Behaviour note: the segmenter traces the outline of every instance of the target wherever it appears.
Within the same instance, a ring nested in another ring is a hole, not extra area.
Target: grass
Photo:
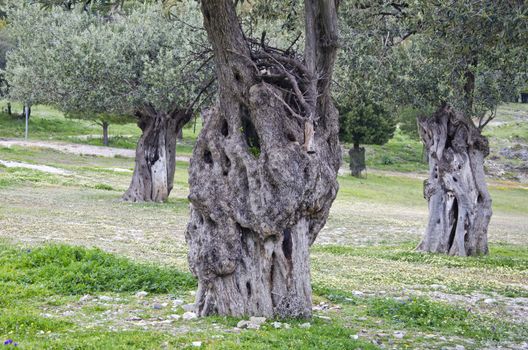
[[[303,321],[290,320],[293,328],[277,330],[270,325],[257,332],[246,332],[239,334],[221,332],[214,338],[203,332],[183,332],[179,334],[171,334],[157,331],[129,330],[110,332],[98,327],[80,327],[72,320],[44,315],[40,312],[44,307],[53,309],[62,307],[74,311],[79,307],[72,303],[71,295],[78,296],[89,294],[113,293],[114,300],[122,300],[120,305],[129,303],[130,295],[140,290],[156,294],[182,295],[196,287],[196,281],[187,273],[183,273],[171,268],[137,263],[99,250],[61,245],[51,245],[35,248],[22,248],[1,244],[0,251],[0,336],[17,342],[21,348],[128,349],[157,349],[161,347],[187,347],[194,339],[205,339],[205,347],[217,349],[249,349],[320,348],[324,349],[347,348],[375,349],[371,344],[351,339],[349,329],[338,323],[315,322],[311,332],[297,326]],[[205,328],[213,324],[222,324],[224,328],[236,325],[236,319],[217,317],[202,321]],[[94,314],[102,314],[111,309],[94,306],[89,310]]]
[[[62,113],[48,106],[38,105],[32,107],[32,114],[29,124],[29,138],[33,140],[51,140],[93,145],[102,146],[102,127],[90,121],[65,118]],[[135,123],[128,123],[126,124],[111,124],[109,128],[109,146],[120,148],[135,149],[139,137],[141,132]],[[13,138],[23,138],[25,130],[25,120],[14,116],[8,116],[5,112],[0,112],[0,128],[1,132],[0,137]],[[178,150],[178,154],[189,156],[192,152],[192,146],[201,129],[201,120],[199,117],[194,128],[194,119],[183,129],[183,141],[179,142]],[[22,105],[12,102],[14,114],[22,110]],[[0,110],[5,110],[6,101],[0,101]]]
[[[52,166],[70,171],[71,175],[54,175],[29,169],[0,167],[0,241],[0,295],[0,341],[12,339],[26,349],[137,349],[192,348],[192,341],[202,341],[202,348],[223,349],[346,348],[374,349],[380,344],[388,348],[449,348],[462,343],[467,349],[491,348],[523,340],[528,336],[523,297],[528,297],[528,240],[526,236],[527,188],[513,182],[491,181],[494,214],[490,226],[491,255],[469,259],[414,252],[427,219],[427,205],[422,196],[423,174],[403,174],[398,171],[420,172],[421,145],[398,134],[388,145],[366,149],[373,154],[373,168],[387,170],[369,173],[367,178],[339,177],[340,190],[327,223],[311,250],[311,269],[315,304],[322,302],[336,308],[326,311],[317,311],[309,329],[300,328],[301,320],[287,320],[292,329],[275,329],[269,321],[258,331],[232,332],[239,319],[215,317],[193,321],[169,321],[171,314],[183,314],[183,308],[170,306],[175,297],[191,303],[196,283],[188,272],[187,249],[184,233],[189,215],[187,162],[177,162],[175,184],[168,203],[120,203],[119,198],[129,185],[134,163],[133,159],[121,157],[107,158],[67,154],[46,149],[14,147],[0,149],[0,159]],[[34,123],[50,129],[49,134],[35,126],[31,137],[97,143],[98,128],[66,119],[50,108],[39,106],[34,109]],[[136,125],[110,127],[121,146],[132,145],[139,134]],[[0,117],[1,137],[11,137],[22,130],[17,122]],[[178,155],[190,153],[194,136],[191,129],[184,129],[184,144],[178,146]],[[505,107],[501,115],[509,123],[517,118],[517,105]],[[141,300],[134,296],[140,289],[150,294]],[[154,303],[170,305],[160,310],[151,308]],[[393,337],[393,332],[404,330],[403,339]],[[94,298],[86,302],[79,301],[85,293]],[[145,323],[128,320],[139,316]],[[497,302],[485,303],[486,298],[494,298]]]

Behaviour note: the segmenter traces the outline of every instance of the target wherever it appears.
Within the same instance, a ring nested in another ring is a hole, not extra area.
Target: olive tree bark
[[[191,114],[185,110],[176,110],[168,114],[155,111],[151,107],[137,113],[138,121],[138,125],[143,132],[138,142],[136,150],[135,167],[131,183],[128,189],[122,197],[123,201],[138,202],[162,202],[167,199],[173,187],[173,183],[175,168],[176,136],[178,132],[190,118]]]
[[[214,51],[219,90],[219,103],[208,116],[193,151],[189,172],[191,212],[186,237],[189,247],[189,266],[199,283],[196,298],[197,313],[201,316],[215,314],[237,316],[250,315],[286,317],[310,317],[312,308],[309,257],[309,248],[324,225],[338,189],[336,178],[340,162],[340,150],[338,142],[338,115],[330,97],[330,84],[337,48],[337,10],[334,1],[306,0],[306,49],[304,57],[262,45],[244,37],[231,0],[201,1],[204,24]]]
[[[487,230],[492,213],[491,204],[491,198],[487,189],[483,165],[484,159],[489,153],[488,141],[470,119],[448,106],[442,106],[433,116],[418,119],[420,134],[429,155],[429,177],[424,183],[424,196],[429,202],[429,221],[424,237],[417,249],[421,251],[442,253],[461,256],[488,254]]]
[[[108,131],[109,123],[105,121],[102,122],[103,134],[103,144],[104,146],[108,146],[109,144]]]
[[[365,147],[360,147],[358,143],[354,143],[354,147],[349,150],[350,164],[351,175],[356,177],[360,176],[362,171],[366,170],[365,153]]]

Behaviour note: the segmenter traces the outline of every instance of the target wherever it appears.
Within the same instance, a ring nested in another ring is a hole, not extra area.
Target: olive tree
[[[516,87],[516,76],[526,69],[526,15],[528,8],[523,1],[504,1],[498,2],[489,0],[469,1],[458,0],[433,2],[420,1],[408,5],[406,22],[417,31],[411,41],[401,49],[406,66],[402,66],[402,89],[414,107],[438,106],[438,110],[430,116],[418,118],[419,132],[428,152],[429,166],[429,177],[424,185],[424,195],[429,203],[429,221],[423,240],[417,248],[422,251],[445,253],[460,256],[488,254],[487,230],[492,213],[490,195],[487,189],[483,163],[489,152],[488,140],[481,131],[494,117],[498,104],[509,99]]]
[[[349,150],[351,174],[356,177],[360,176],[362,171],[366,169],[365,158],[365,148],[360,146],[360,144],[372,144],[383,145],[391,139],[394,133],[396,126],[396,118],[387,111],[384,107],[379,104],[370,102],[363,103],[359,102],[353,106],[340,108],[340,140],[346,142],[352,143],[354,147]]]
[[[195,57],[193,44],[202,36],[202,31],[191,26],[184,26],[163,16],[161,5],[139,6],[128,14],[110,19],[87,13],[54,9],[46,11],[37,6],[26,6],[13,10],[12,32],[17,41],[17,47],[8,57],[7,76],[13,98],[34,103],[48,103],[56,106],[67,114],[96,116],[102,120],[124,116],[135,116],[142,133],[137,145],[135,168],[131,184],[122,198],[127,201],[165,201],[172,189],[175,166],[176,134],[191,117],[193,104],[197,101],[197,91],[201,89],[206,78],[203,70],[199,71],[204,61]],[[191,21],[198,21],[199,12],[190,4],[183,4],[172,11]]]
[[[338,113],[329,94],[338,45],[337,14],[338,1],[305,0],[304,5],[304,54],[298,53],[288,47],[276,48],[246,35],[237,15],[234,0],[209,0],[201,2],[204,25],[213,49],[218,82],[219,102],[207,119],[194,148],[189,173],[191,212],[185,236],[189,246],[189,266],[199,283],[196,298],[197,312],[202,316],[216,314],[237,316],[248,315],[287,317],[310,317],[312,304],[310,278],[309,248],[325,223],[338,188],[336,178],[340,163],[340,152],[338,140]]]

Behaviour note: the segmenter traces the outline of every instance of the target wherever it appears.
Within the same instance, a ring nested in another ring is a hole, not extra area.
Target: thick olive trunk
[[[152,112],[139,114],[138,126],[142,129],[142,134],[137,145],[136,152],[135,167],[131,183],[128,189],[122,197],[123,201],[138,202],[163,202],[167,199],[173,187],[173,183],[175,167],[176,137],[178,130],[182,128],[184,124],[188,119],[188,115],[182,111],[171,114],[158,113]]]
[[[109,144],[108,130],[109,124],[106,122],[102,122],[103,134],[103,144],[104,146],[108,146]]]
[[[474,125],[470,119],[446,106],[441,108],[434,115],[419,120],[420,133],[429,153],[429,177],[424,183],[424,197],[429,201],[429,222],[423,239],[417,249],[421,251],[444,253],[452,255],[465,256],[484,254],[488,254],[487,228],[492,214],[491,205],[491,200],[486,183],[483,165],[484,159],[489,154],[488,141]]]
[[[354,144],[354,147],[349,150],[350,164],[351,175],[356,177],[360,177],[361,173],[366,169],[365,154],[365,148],[358,145],[360,144]]]
[[[294,104],[286,106],[286,97],[280,89],[264,80],[253,67],[267,63],[274,64],[280,57],[268,60],[267,54],[260,52],[251,53],[237,21],[232,0],[213,0],[202,2],[204,23],[214,48],[219,84],[220,103],[208,116],[195,146],[189,172],[191,215],[186,234],[189,250],[189,265],[199,284],[196,300],[197,311],[201,316],[216,314],[236,316],[249,315],[287,317],[310,317],[312,308],[309,262],[309,248],[326,221],[331,204],[335,198],[338,186],[336,179],[340,161],[338,138],[337,114],[326,89],[318,90],[316,79],[307,79],[318,96],[311,101],[314,113],[309,117],[319,117],[319,123],[314,131],[312,120],[293,112]],[[290,67],[284,58],[283,68],[293,73],[299,61]],[[252,62],[259,53],[263,59]]]

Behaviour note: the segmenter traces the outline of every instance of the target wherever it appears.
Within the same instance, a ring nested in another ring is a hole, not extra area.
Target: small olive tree
[[[199,29],[199,11],[190,3],[174,7],[173,14],[183,16],[194,25],[183,25],[164,16],[161,4],[149,5],[140,6],[126,15],[115,16],[111,19],[91,13],[71,11],[53,8],[49,11],[37,6],[26,5],[12,10],[11,34],[16,38],[17,47],[8,57],[7,76],[11,89],[10,93],[13,98],[31,103],[46,103],[55,105],[67,114],[94,117],[103,123],[121,116],[134,116],[143,133],[137,144],[136,164],[131,185],[122,198],[127,201],[165,201],[172,189],[175,166],[176,134],[191,117],[192,109],[207,78],[204,69],[204,56],[195,57],[195,53],[204,51],[193,46],[202,40],[203,31]]]
[[[349,150],[351,174],[354,176],[360,176],[362,171],[366,169],[365,158],[365,148],[359,146],[362,144],[373,144],[382,145],[391,139],[394,133],[396,125],[396,119],[382,105],[375,103],[360,103],[352,107],[340,109],[340,140],[349,143],[353,143],[353,147]]]

